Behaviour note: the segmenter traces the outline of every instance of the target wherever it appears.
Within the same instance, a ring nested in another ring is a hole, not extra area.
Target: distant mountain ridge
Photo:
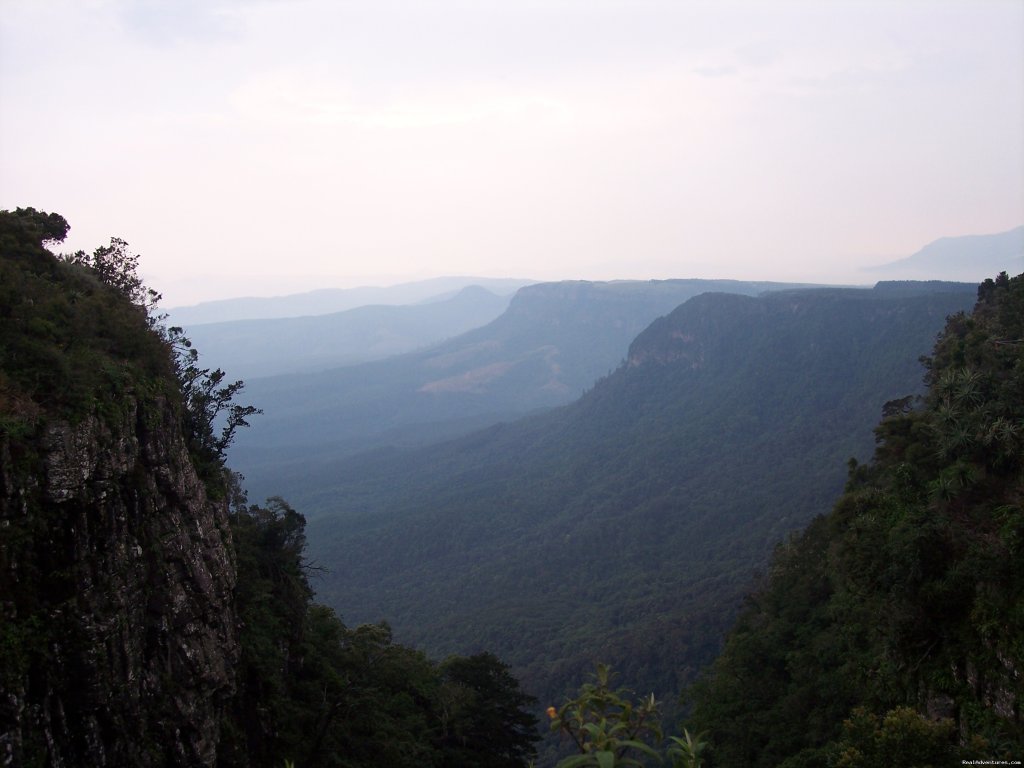
[[[251,379],[256,377],[321,370],[366,362],[408,352],[432,345],[486,324],[496,318],[508,307],[511,297],[497,295],[477,285],[462,288],[441,299],[408,305],[370,305],[328,314],[270,319],[228,321],[186,327],[186,334],[201,353],[205,365],[223,368],[233,378]]]
[[[364,286],[347,289],[331,288],[274,297],[244,297],[203,302],[195,305],[174,307],[167,310],[170,324],[191,327],[201,324],[243,320],[300,317],[333,313],[370,305],[402,305],[449,298],[461,289],[471,285],[478,285],[498,295],[512,295],[517,289],[536,281],[525,279],[469,277],[441,277],[389,286]]]
[[[437,654],[490,646],[512,663],[528,689],[555,700],[599,660],[610,663],[637,689],[672,697],[711,659],[756,569],[777,541],[829,506],[843,486],[845,460],[869,455],[872,424],[887,401],[920,391],[922,372],[916,358],[926,352],[949,314],[973,305],[975,286],[897,296],[861,289],[772,292],[759,297],[704,292],[650,325],[631,345],[626,363],[571,405],[417,450],[381,449],[313,470],[303,480],[317,491],[302,502],[311,516],[311,555],[328,569],[319,586],[321,598],[358,621],[388,616],[398,634]]]
[[[251,480],[253,494],[279,492],[299,504],[310,488],[304,479],[314,464],[328,464],[343,455],[386,444],[420,444],[464,433],[535,410],[566,404],[621,363],[633,338],[652,321],[698,293],[717,290],[754,295],[764,291],[791,288],[793,284],[723,280],[670,280],[662,281],[565,282],[536,284],[519,289],[504,313],[490,323],[428,349],[383,360],[316,373],[247,380],[246,398],[265,411],[238,439],[232,450],[232,464]]]
[[[1003,271],[1013,274],[1019,273],[1024,267],[1024,224],[1008,231],[994,234],[945,237],[935,240],[908,257],[867,269],[868,272],[893,274],[909,280],[941,279],[977,282]]]

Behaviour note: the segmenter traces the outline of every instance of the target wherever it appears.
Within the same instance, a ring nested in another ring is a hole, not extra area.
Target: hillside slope
[[[1014,274],[1024,268],[1024,225],[1008,231],[994,234],[944,237],[929,243],[911,256],[865,270],[873,274],[916,280],[940,279],[979,282],[987,276],[1004,271]]]
[[[442,300],[419,304],[398,306],[370,305],[330,314],[278,319],[243,320],[189,326],[184,331],[203,354],[205,364],[223,369],[245,379],[328,369],[375,360],[420,349],[484,325],[498,317],[508,306],[511,297],[497,295],[478,286],[469,286]]]
[[[335,313],[370,305],[399,306],[449,298],[463,288],[476,285],[500,296],[507,296],[535,281],[518,279],[469,277],[442,277],[390,286],[366,286],[342,289],[328,288],[275,297],[246,297],[206,301],[194,305],[173,307],[168,312],[171,322],[176,325],[190,327],[195,325],[243,320],[303,317]]]
[[[388,615],[399,634],[436,653],[490,646],[516,665],[527,687],[553,697],[572,687],[598,659],[612,664],[637,688],[671,696],[713,657],[751,576],[777,540],[829,505],[842,488],[846,458],[870,452],[872,423],[886,401],[920,390],[919,355],[929,349],[947,314],[971,305],[974,287],[930,293],[926,285],[918,295],[860,290],[825,290],[771,293],[759,298],[722,294],[696,296],[650,326],[631,346],[627,362],[573,405],[419,451],[384,450],[350,459],[306,480],[320,491],[307,497],[307,508],[320,517],[311,524],[311,553],[329,572],[318,587],[322,597],[345,615],[362,620]]]
[[[748,602],[708,680],[699,688],[694,726],[705,731],[714,746],[715,765],[818,768],[829,766],[958,766],[970,758],[991,761],[1019,759],[1024,738],[1021,703],[1024,698],[1024,551],[1024,275],[1009,279],[1004,275],[981,286],[973,316],[952,316],[928,363],[929,390],[919,410],[889,413],[876,430],[878,445],[872,464],[857,468],[836,507],[776,551],[767,580]]]
[[[266,414],[248,433],[241,436],[231,455],[232,464],[248,477],[254,494],[283,493],[304,507],[311,472],[326,469],[342,456],[380,445],[429,443],[530,412],[571,402],[596,380],[619,365],[634,337],[657,317],[667,313],[691,296],[713,289],[751,295],[788,286],[783,284],[698,280],[671,280],[643,282],[625,281],[605,283],[571,282],[539,284],[520,289],[503,315],[487,325],[426,350],[371,363],[312,374],[249,380],[248,395]]]

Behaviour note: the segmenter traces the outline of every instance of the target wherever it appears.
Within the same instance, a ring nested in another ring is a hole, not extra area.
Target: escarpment
[[[53,765],[210,765],[214,761],[221,708],[233,689],[232,666],[238,650],[232,603],[234,576],[225,504],[210,500],[192,465],[172,408],[164,400],[142,401],[132,396],[121,403],[117,415],[85,418],[79,422],[45,421],[30,438],[0,440],[0,507],[4,640],[4,760],[10,765],[45,752]]]
[[[197,470],[183,424],[183,409],[170,346],[155,332],[141,307],[82,268],[47,254],[41,243],[59,236],[63,220],[29,210],[5,215],[0,223],[0,750],[0,766],[214,765],[222,713],[234,689],[234,668],[239,651],[234,605],[235,572],[226,501],[211,498]]]

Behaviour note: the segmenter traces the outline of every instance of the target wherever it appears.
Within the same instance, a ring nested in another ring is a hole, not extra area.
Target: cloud
[[[694,73],[702,77],[715,78],[733,76],[738,74],[739,70],[736,66],[730,65],[721,65],[719,66],[705,66],[694,68]]]
[[[344,276],[355,273],[474,273],[561,276],[643,277],[644,270],[718,268],[735,277],[850,269],[878,254],[909,254],[940,233],[994,231],[1014,225],[1024,204],[1024,48],[1021,3],[783,3],[735,2],[434,0],[428,3],[292,1],[0,0],[0,206],[31,205],[64,213],[87,250],[117,233],[142,252],[146,267],[184,286],[174,275],[295,273]]]
[[[311,76],[308,72],[276,71],[252,78],[234,90],[230,97],[231,106],[241,120],[269,124],[301,124],[317,126],[348,126],[361,129],[410,130],[489,123],[563,124],[571,119],[572,110],[566,103],[542,89],[530,90],[513,87],[471,87],[437,88],[427,92],[395,93],[383,98],[342,80]]]
[[[153,45],[166,46],[190,43],[214,44],[230,39],[238,39],[244,31],[237,12],[253,4],[242,0],[177,0],[170,2],[163,0],[115,0],[109,4],[108,9],[126,29],[129,36]]]

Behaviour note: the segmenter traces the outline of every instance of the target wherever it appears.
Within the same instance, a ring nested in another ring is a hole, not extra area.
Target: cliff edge
[[[44,244],[62,239],[68,227],[60,217],[22,208],[0,220],[0,765],[214,765],[222,712],[233,691],[238,642],[232,595],[235,576],[226,501],[211,498],[194,465],[182,426],[182,407],[170,348],[151,328],[144,308],[81,266],[48,254]]]

